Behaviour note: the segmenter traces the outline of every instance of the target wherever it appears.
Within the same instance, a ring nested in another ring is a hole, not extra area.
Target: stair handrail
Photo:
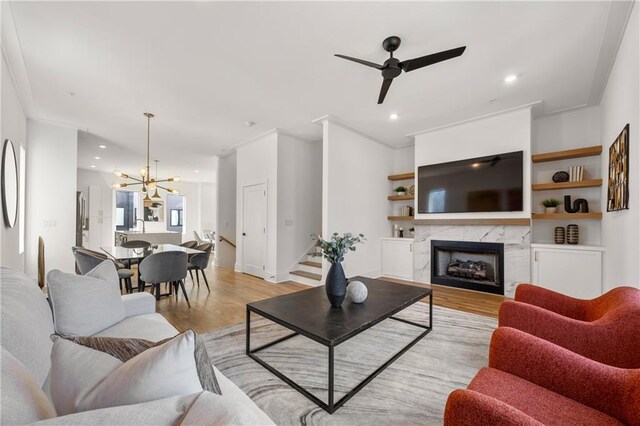
[[[233,247],[236,248],[236,244],[231,241],[225,237],[221,235],[219,235],[219,240],[220,242],[224,241],[226,242]]]

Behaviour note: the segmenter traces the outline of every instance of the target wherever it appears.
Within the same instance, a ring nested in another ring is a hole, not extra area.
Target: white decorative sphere
[[[347,296],[351,301],[353,303],[361,303],[365,301],[368,295],[368,290],[364,283],[357,281],[353,281],[348,284],[347,289]]]

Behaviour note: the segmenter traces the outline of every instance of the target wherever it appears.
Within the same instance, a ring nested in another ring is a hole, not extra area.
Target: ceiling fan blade
[[[334,56],[362,64],[366,66],[367,66],[378,69],[378,70],[382,70],[383,66],[375,63],[360,59],[347,56],[338,54],[335,54]]]
[[[378,101],[378,104],[382,104],[385,98],[393,79],[384,79],[381,88]]]
[[[399,65],[405,72],[409,72],[421,68],[440,62],[460,56],[464,53],[466,46],[464,46],[457,48],[448,50],[424,56],[400,62]]]

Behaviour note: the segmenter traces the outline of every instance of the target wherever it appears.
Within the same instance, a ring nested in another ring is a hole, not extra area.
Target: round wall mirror
[[[5,223],[7,227],[13,227],[16,222],[18,210],[18,176],[17,161],[13,144],[9,139],[4,141],[2,160],[2,172],[1,181],[2,199]]]

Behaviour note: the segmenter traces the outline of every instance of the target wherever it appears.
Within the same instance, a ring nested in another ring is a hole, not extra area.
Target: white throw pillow
[[[52,366],[50,375],[51,394],[58,416],[90,410],[152,401],[173,396],[192,394],[203,390],[199,379],[194,356],[195,344],[195,334],[190,330],[159,346],[148,349],[124,363],[111,355],[80,345],[59,337],[55,338],[51,356]]]
[[[125,308],[120,294],[117,271],[112,261],[106,260],[83,276],[52,270],[47,274],[48,292],[53,311],[56,334],[78,336],[90,336],[119,322],[125,318]]]

